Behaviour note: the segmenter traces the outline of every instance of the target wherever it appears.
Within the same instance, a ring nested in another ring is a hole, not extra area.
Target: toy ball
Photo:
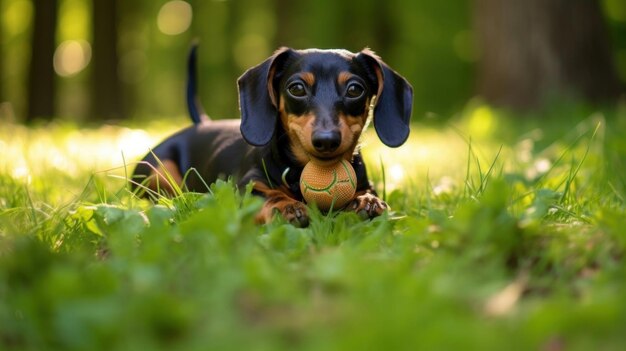
[[[354,197],[356,190],[356,174],[351,164],[344,159],[339,162],[331,165],[321,165],[311,162],[306,164],[301,174],[300,183],[300,189],[304,198],[307,203],[315,203],[320,210],[327,211],[331,209],[339,209],[345,206]]]

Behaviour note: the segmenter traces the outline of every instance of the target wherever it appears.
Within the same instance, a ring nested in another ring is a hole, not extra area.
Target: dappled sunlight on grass
[[[181,128],[173,124],[156,123],[141,129],[115,126],[107,126],[91,129],[78,129],[72,125],[54,124],[44,127],[30,128],[18,125],[8,125],[0,133],[0,150],[4,156],[0,161],[0,171],[28,185],[37,179],[49,179],[50,174],[57,174],[55,184],[71,188],[73,192],[79,192],[92,174],[121,177],[133,170],[134,164],[165,137]],[[423,192],[430,186],[440,190],[460,187],[466,177],[470,141],[458,131],[466,126],[450,126],[442,128],[425,127],[415,124],[408,142],[398,148],[389,148],[381,143],[372,128],[362,140],[362,149],[370,177],[378,189],[384,187],[389,191],[400,189],[409,184]],[[484,136],[481,142],[472,146],[481,164],[488,165],[496,154],[499,146]],[[119,186],[124,186],[122,181],[112,181]],[[384,167],[386,178],[383,183],[382,176]]]
[[[572,216],[576,220],[584,220],[585,216],[576,205],[576,199],[584,196],[589,189],[600,187],[611,193],[603,183],[605,168],[606,119],[602,114],[596,113],[566,128],[546,131],[537,125],[529,125],[526,130],[511,125],[512,121],[504,118],[500,112],[483,105],[478,105],[468,109],[458,118],[439,128],[413,125],[411,136],[405,145],[396,149],[385,147],[376,137],[374,131],[369,131],[365,138],[363,152],[373,182],[379,193],[387,194],[393,208],[410,213],[426,207],[431,208],[439,203],[449,209],[449,204],[458,202],[459,196],[480,197],[491,178],[505,178],[511,187],[511,199],[510,210],[514,213],[533,211],[539,209],[532,203],[545,201],[544,196],[551,196],[559,205],[549,210]],[[545,215],[547,209],[541,208],[540,214],[532,218]]]
[[[466,191],[480,191],[486,176],[509,176],[522,205],[527,205],[534,197],[527,187],[539,181],[543,186],[561,192],[567,180],[567,171],[581,161],[590,148],[595,148],[585,162],[602,162],[601,149],[604,136],[604,121],[602,115],[596,115],[570,128],[560,140],[546,142],[547,137],[542,129],[536,127],[511,132],[508,122],[503,120],[499,112],[484,105],[477,104],[467,110],[458,118],[439,128],[413,123],[411,134],[407,142],[399,148],[388,148],[379,141],[372,127],[361,140],[362,150],[368,169],[369,176],[379,193],[388,195],[398,190],[417,201],[448,196],[457,196]],[[182,128],[174,123],[152,123],[140,128],[109,126],[92,129],[78,129],[73,125],[53,124],[43,127],[31,128],[9,124],[0,132],[0,151],[4,156],[0,161],[0,171],[21,183],[36,187],[48,188],[58,195],[65,193],[75,194],[80,192],[88,182],[90,175],[97,174],[114,180],[105,182],[108,189],[123,188],[124,177],[134,169],[134,164],[162,139]],[[569,190],[584,189],[584,183],[568,181]],[[402,201],[400,206],[419,207],[419,204]],[[577,176],[589,176],[584,168]],[[599,128],[591,141],[595,128]],[[51,175],[56,175],[51,184]]]
[[[76,192],[86,185],[90,174],[103,173],[123,176],[126,171],[131,172],[135,161],[143,155],[170,131],[165,128],[147,130],[122,127],[106,126],[95,129],[78,129],[74,126],[53,124],[45,127],[31,128],[19,125],[7,124],[0,133],[0,152],[3,156],[0,160],[0,171],[28,185],[35,180],[45,178],[58,186],[67,186]],[[124,169],[125,161],[130,169]],[[52,179],[51,174],[61,178]]]
[[[74,191],[78,191],[87,183],[89,175],[95,173],[123,176],[134,168],[134,163],[142,157],[163,138],[175,132],[179,127],[173,124],[158,124],[146,125],[143,129],[112,126],[105,126],[93,129],[78,129],[73,125],[54,124],[44,127],[30,128],[18,125],[7,125],[0,133],[0,151],[4,156],[0,161],[0,171],[24,183],[30,183],[35,179],[49,177],[52,173],[69,180],[66,186],[75,187]],[[429,180],[436,183],[441,179],[453,179],[459,183],[465,175],[465,167],[467,156],[467,142],[456,132],[449,128],[442,130],[415,126],[409,140],[402,147],[394,149],[384,146],[377,138],[372,129],[364,139],[363,152],[367,161],[370,175],[375,183],[381,183],[381,166],[387,170],[386,186],[390,190],[400,187],[408,180],[417,184],[426,184]],[[124,161],[129,166],[124,170]]]
[[[386,170],[386,188],[390,190],[403,187],[404,183],[409,182],[416,184],[438,183],[441,179],[448,178],[461,182],[465,176],[468,152],[468,144],[460,135],[450,128],[438,129],[416,127],[412,130],[409,140],[402,146],[398,148],[388,148],[377,139],[375,134],[372,130],[366,137],[362,151],[367,164],[372,180],[376,183],[382,182],[382,167]]]

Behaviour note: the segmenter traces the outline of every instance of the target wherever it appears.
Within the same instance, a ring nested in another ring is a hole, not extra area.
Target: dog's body
[[[372,53],[366,50],[356,54],[341,50],[307,50],[299,51],[283,48],[259,65],[248,70],[238,81],[240,98],[241,120],[209,121],[197,102],[195,84],[195,47],[190,56],[187,96],[189,111],[195,124],[170,137],[159,145],[137,166],[133,179],[136,184],[148,178],[147,187],[154,191],[163,190],[172,194],[171,180],[192,191],[205,192],[209,184],[220,178],[233,177],[242,189],[247,183],[253,182],[253,193],[264,197],[266,201],[258,217],[259,222],[269,222],[276,211],[293,224],[301,226],[308,225],[307,210],[299,189],[299,180],[302,169],[307,162],[312,161],[323,164],[330,164],[343,159],[350,161],[357,175],[357,190],[354,200],[346,207],[370,218],[380,215],[388,206],[377,198],[367,178],[365,166],[357,149],[358,139],[366,125],[370,110],[374,108],[374,125],[383,143],[393,147],[401,145],[408,138],[412,98],[412,90],[406,80],[390,69]]]

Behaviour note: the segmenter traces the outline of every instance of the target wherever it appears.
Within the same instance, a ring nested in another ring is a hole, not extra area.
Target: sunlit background
[[[53,58],[36,58],[55,70],[52,116],[74,121],[84,121],[168,118],[185,114],[183,91],[187,50],[194,39],[200,42],[201,97],[213,117],[237,117],[235,79],[246,69],[264,59],[280,46],[333,48],[340,47],[356,51],[368,46],[412,82],[415,89],[415,121],[428,116],[446,119],[476,95],[478,69],[482,57],[476,23],[476,9],[490,2],[467,0],[448,2],[434,0],[377,2],[372,0],[330,1],[237,0],[189,1],[113,1],[57,0],[57,17],[47,11],[47,18],[56,20]],[[28,79],[35,32],[37,0],[3,0],[0,4],[2,10],[0,33],[2,52],[0,75],[1,118],[23,121],[29,118]],[[602,0],[600,8],[610,43],[610,55],[622,82],[626,81],[626,3],[619,0]],[[108,26],[98,26],[93,18],[101,18]],[[106,86],[95,93],[92,85]],[[103,74],[110,82],[98,83]],[[103,69],[93,58],[101,58]],[[103,101],[104,107],[99,107],[95,100]]]

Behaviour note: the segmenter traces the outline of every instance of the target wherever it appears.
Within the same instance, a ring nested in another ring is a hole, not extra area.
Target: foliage
[[[0,174],[0,348],[19,350],[62,349],[188,349],[251,350],[310,349],[330,350],[391,349],[520,349],[617,350],[623,348],[626,320],[624,251],[626,247],[624,201],[624,113],[617,111],[608,122],[599,114],[583,119],[579,110],[565,129],[562,122],[539,130],[537,121],[507,120],[504,113],[482,105],[469,106],[449,127],[437,131],[418,124],[408,145],[392,152],[379,146],[370,134],[365,149],[369,170],[381,193],[384,187],[393,212],[365,223],[352,214],[325,215],[313,210],[310,228],[298,229],[279,220],[263,227],[252,223],[261,201],[226,181],[216,182],[207,194],[185,193],[174,199],[152,203],[133,197],[119,178],[125,169],[98,164],[96,170],[113,169],[92,174],[91,163],[79,165],[75,173],[30,169],[29,177],[14,172],[16,165],[6,162]],[[6,149],[18,140],[27,158],[40,130],[14,126],[1,134],[0,145]],[[50,151],[76,138],[76,128],[59,126],[48,129]],[[127,129],[98,129],[83,146],[128,135]]]
[[[471,94],[473,76],[472,69],[476,57],[470,26],[470,1],[445,2],[434,0],[409,1],[399,0],[383,2],[369,0],[327,1],[240,0],[234,1],[208,1],[188,0],[192,12],[179,14],[164,7],[174,1],[117,1],[117,17],[106,19],[114,23],[119,33],[117,40],[118,59],[113,60],[104,55],[95,56],[97,50],[94,44],[92,2],[84,0],[58,0],[57,60],[68,59],[67,66],[77,67],[72,73],[57,71],[57,117],[86,121],[98,119],[89,112],[94,99],[89,90],[94,73],[93,60],[109,60],[110,65],[118,65],[125,110],[118,118],[136,117],[146,119],[185,114],[181,97],[184,92],[187,51],[194,40],[200,40],[199,75],[202,79],[199,92],[209,114],[217,118],[233,118],[238,116],[236,80],[245,70],[261,62],[283,45],[298,48],[344,48],[355,52],[367,47],[377,52],[384,60],[414,83],[416,104],[420,115],[427,111],[434,111],[443,115],[460,106]],[[0,59],[4,63],[0,70],[0,102],[10,101],[11,111],[0,110],[0,116],[15,114],[15,119],[23,122],[26,111],[26,96],[31,34],[34,24],[34,2],[26,0],[4,0],[0,5],[3,14],[0,18],[0,43],[4,55]],[[190,21],[180,34],[164,31],[163,23],[178,26],[181,22]],[[75,49],[63,56],[63,46],[71,43]],[[162,14],[169,14],[169,21],[162,21]]]

